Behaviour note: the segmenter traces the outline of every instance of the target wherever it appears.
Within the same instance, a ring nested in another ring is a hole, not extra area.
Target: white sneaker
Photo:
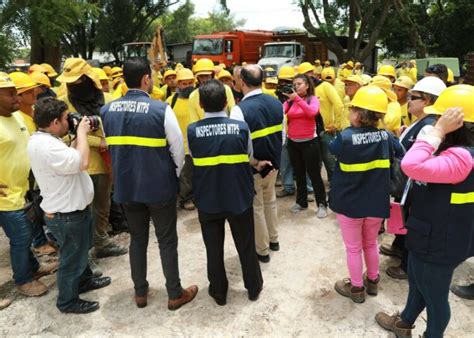
[[[307,209],[307,207],[305,208],[300,205],[297,203],[295,203],[290,209],[291,212],[296,213],[297,213],[303,210]]]
[[[317,218],[326,218],[328,215],[327,211],[327,207],[322,204],[319,204],[319,207],[317,213]]]

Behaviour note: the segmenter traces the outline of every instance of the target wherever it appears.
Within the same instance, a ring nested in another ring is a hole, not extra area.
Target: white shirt
[[[176,167],[176,174],[178,178],[184,165],[185,153],[184,149],[183,138],[179,124],[175,114],[170,106],[168,105],[165,111],[164,127],[166,136],[167,143],[168,143],[170,152]]]
[[[80,170],[81,156],[79,152],[75,149],[67,146],[62,140],[44,132],[36,132],[30,138],[28,146],[28,153],[32,170],[41,192],[43,199],[40,205],[43,210],[47,213],[65,213],[83,210],[92,202],[94,195],[94,190],[92,181],[87,172]]]

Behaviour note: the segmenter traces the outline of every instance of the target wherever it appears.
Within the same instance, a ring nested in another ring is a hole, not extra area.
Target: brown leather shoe
[[[378,293],[378,284],[380,280],[380,275],[378,276],[376,280],[371,280],[368,278],[366,273],[364,273],[363,276],[364,285],[366,289],[367,294],[374,296],[376,296]]]
[[[135,301],[138,308],[143,308],[147,306],[147,299],[148,293],[147,293],[143,296],[139,296],[135,295]]]
[[[11,300],[9,299],[0,299],[0,310],[2,310],[6,308],[11,304]]]
[[[47,293],[48,289],[44,284],[36,280],[34,280],[30,282],[22,285],[17,286],[17,290],[22,294],[30,297],[34,297],[43,295]]]
[[[56,272],[59,266],[59,262],[57,261],[54,262],[46,264],[41,264],[39,268],[36,272],[33,273],[33,277],[34,279],[38,279],[42,277],[53,273]]]
[[[350,279],[348,278],[344,278],[344,279],[337,281],[334,286],[336,291],[342,296],[350,298],[353,302],[357,303],[361,303],[365,302],[365,291],[364,287],[357,287],[352,285]]]
[[[33,249],[36,255],[39,257],[47,255],[51,255],[56,253],[57,249],[48,243],[45,244],[37,248],[35,248]]]
[[[406,272],[399,266],[391,266],[386,269],[386,271],[387,275],[395,279],[403,280],[408,279],[408,276]]]
[[[197,294],[198,292],[198,287],[197,285],[193,285],[185,289],[182,289],[182,294],[180,298],[176,299],[169,299],[168,304],[168,309],[172,311],[179,309],[181,306],[193,300]]]
[[[383,328],[392,332],[398,337],[403,338],[407,338],[412,337],[411,330],[415,326],[411,326],[403,322],[400,317],[399,313],[395,313],[393,316],[383,312],[378,312],[375,317],[376,322]]]

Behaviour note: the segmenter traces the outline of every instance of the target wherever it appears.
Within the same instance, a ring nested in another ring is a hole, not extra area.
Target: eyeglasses
[[[411,95],[408,97],[410,101],[420,100],[424,100],[425,98],[421,96]]]

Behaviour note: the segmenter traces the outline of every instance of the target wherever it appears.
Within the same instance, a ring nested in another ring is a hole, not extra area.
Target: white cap
[[[415,84],[411,91],[416,91],[430,94],[435,96],[439,96],[443,90],[447,88],[445,84],[442,80],[437,77],[433,76],[427,76],[422,79]]]

